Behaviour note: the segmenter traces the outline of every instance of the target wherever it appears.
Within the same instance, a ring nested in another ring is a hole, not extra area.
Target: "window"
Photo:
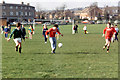
[[[16,16],[20,15],[18,14],[20,13],[16,12]]]
[[[13,6],[10,6],[10,9],[13,9]]]
[[[27,7],[24,8],[27,9]]]
[[[25,12],[25,16],[27,16],[27,12]]]
[[[29,12],[29,16],[31,16],[31,12]]]
[[[6,14],[6,12],[4,12],[1,14],[5,16]]]
[[[2,6],[2,9],[5,9],[5,6]]]
[[[16,9],[18,9],[18,6],[16,6]]]
[[[21,17],[23,14],[23,12],[21,12]]]
[[[13,14],[13,12],[10,12],[11,17]]]

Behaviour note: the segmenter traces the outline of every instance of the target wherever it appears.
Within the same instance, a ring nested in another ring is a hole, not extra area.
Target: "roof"
[[[93,6],[89,7],[87,7],[80,12],[83,13],[87,13],[96,8],[102,11],[100,8]]]

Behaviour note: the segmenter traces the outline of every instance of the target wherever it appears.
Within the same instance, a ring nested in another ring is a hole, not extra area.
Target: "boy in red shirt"
[[[48,38],[48,35],[47,35],[49,32],[49,40],[51,44],[52,52],[53,53],[55,53],[56,47],[56,36],[55,38],[56,31],[59,35],[63,36],[59,31],[57,28],[59,26],[56,24],[52,27],[54,28],[50,28],[50,29],[46,31],[45,36],[46,34],[46,38]]]
[[[109,53],[109,49],[111,41],[111,39],[114,33],[116,33],[116,30],[113,28],[111,28],[111,23],[108,23],[107,26],[103,31],[103,38],[105,35],[105,38],[106,42],[104,47],[103,45],[103,51],[107,46],[107,53]],[[106,35],[105,33],[106,31]]]

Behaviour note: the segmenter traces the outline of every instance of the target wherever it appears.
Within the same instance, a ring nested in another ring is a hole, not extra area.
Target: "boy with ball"
[[[49,34],[49,40],[51,44],[51,47],[52,51],[50,52],[55,53],[56,47],[56,36],[55,38],[56,31],[59,35],[63,36],[59,31],[57,28],[58,26],[56,23],[53,27],[46,31],[45,36],[46,34],[46,38],[48,38],[48,32]]]

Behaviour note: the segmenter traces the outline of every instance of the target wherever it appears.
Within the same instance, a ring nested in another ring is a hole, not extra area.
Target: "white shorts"
[[[16,38],[14,39],[13,39],[16,45],[17,46],[20,42],[21,44],[21,38]]]

